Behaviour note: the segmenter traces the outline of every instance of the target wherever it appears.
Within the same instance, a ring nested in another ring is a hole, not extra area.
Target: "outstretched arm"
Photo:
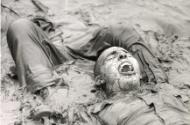
[[[104,49],[114,46],[117,46],[122,47],[131,52],[133,56],[137,59],[140,65],[142,78],[143,78],[143,81],[148,82],[154,82],[158,83],[167,82],[168,80],[166,73],[163,70],[158,60],[154,55],[152,52],[151,48],[148,48],[145,42],[132,26],[116,25],[118,26],[113,26],[101,28],[96,31],[93,36],[93,37],[88,43],[81,47],[79,51],[76,53],[85,58],[90,59],[95,61]]]

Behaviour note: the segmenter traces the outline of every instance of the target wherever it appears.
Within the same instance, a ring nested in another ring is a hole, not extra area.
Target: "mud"
[[[53,21],[57,22],[64,21],[63,26],[58,29],[63,32],[62,37],[65,40],[61,43],[59,38],[53,41],[59,48],[64,44],[75,44],[81,40],[85,42],[89,40],[94,30],[99,27],[113,25],[120,23],[126,23],[126,25],[133,25],[136,30],[153,50],[159,59],[168,75],[170,84],[176,87],[185,95],[183,99],[189,109],[190,109],[189,103],[190,95],[190,66],[189,68],[190,60],[190,2],[186,0],[170,0],[166,1],[162,0],[113,0],[93,0],[89,1],[85,0],[81,1],[77,0],[56,0],[52,1],[42,0],[40,1],[49,8],[47,17]],[[4,21],[4,19],[11,18],[10,22],[20,17],[24,17],[31,18],[37,15],[45,15],[35,7],[30,0],[19,0],[15,1],[11,0],[2,0],[3,4],[11,8],[20,15],[18,16],[7,10],[4,13],[2,10],[1,27],[1,80],[1,115],[0,119],[3,124],[4,125],[20,124],[20,122],[25,120],[24,115],[27,115],[27,111],[23,115],[21,108],[23,104],[23,94],[19,85],[18,81],[14,80],[10,78],[12,71],[14,64],[9,52],[6,41],[6,30],[8,25],[8,21]],[[81,74],[74,78],[69,78],[73,83],[77,82],[83,83],[78,90],[71,89],[70,92],[76,94],[70,95],[66,98],[69,106],[69,101],[76,100],[82,101],[86,99],[87,101],[91,100],[93,96],[85,97],[81,90],[89,90],[83,92],[90,95],[93,94],[89,91],[90,85],[84,88],[85,81],[77,81]],[[39,124],[35,123],[27,122],[24,124]],[[91,80],[94,78],[88,77],[86,78]],[[172,87],[170,91],[175,91]]]

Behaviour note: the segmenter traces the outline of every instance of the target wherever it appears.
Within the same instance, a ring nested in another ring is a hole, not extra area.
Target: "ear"
[[[105,81],[101,75],[99,75],[95,77],[95,84],[96,86],[100,86],[106,83],[105,82]]]

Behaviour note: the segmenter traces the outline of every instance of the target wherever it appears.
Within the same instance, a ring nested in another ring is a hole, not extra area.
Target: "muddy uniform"
[[[7,35],[7,39],[10,50],[13,58],[16,64],[18,78],[21,83],[29,88],[29,90],[33,92],[42,88],[56,83],[58,79],[56,73],[53,69],[53,67],[72,59],[84,58],[90,60],[95,61],[100,53],[105,49],[112,46],[119,46],[124,48],[131,52],[137,59],[139,61],[143,78],[144,81],[155,82],[166,82],[167,78],[157,60],[151,52],[146,46],[141,38],[132,27],[124,27],[122,26],[105,28],[101,28],[95,32],[93,37],[88,41],[79,41],[78,44],[74,45],[71,44],[63,47],[61,51],[60,51],[53,45],[45,32],[35,24],[29,20],[23,19],[19,19],[11,24],[8,30]]]
[[[76,47],[71,47],[71,50],[74,50],[76,54],[78,54],[88,59],[94,60],[98,59],[97,58],[101,53],[105,49],[113,46],[117,46],[122,47],[131,52],[133,56],[137,59],[140,65],[140,68],[142,77],[142,81],[147,82],[151,82],[158,83],[167,82],[168,79],[160,64],[157,59],[152,52],[151,49],[146,46],[145,42],[137,32],[132,26],[127,26],[123,24],[119,24],[119,25],[107,27],[108,28],[101,28],[97,30],[94,34],[93,38],[86,44],[79,49]]]
[[[134,96],[130,96],[128,95],[124,97],[120,97],[115,99],[111,99],[99,104],[95,105],[91,110],[91,115],[96,118],[96,120],[100,122],[100,124],[105,125],[190,125],[190,113],[179,100],[174,97],[167,94],[162,93],[158,92],[160,93],[153,93],[145,94]]]
[[[40,28],[32,22],[28,20],[24,19],[19,19],[11,24],[9,27],[7,34],[7,40],[11,54],[16,65],[17,73],[19,80],[20,81],[22,85],[27,85],[28,89],[33,92],[44,87],[55,83],[57,79],[52,70],[53,67],[66,61],[65,57],[57,50],[53,44],[51,44],[47,34]]]

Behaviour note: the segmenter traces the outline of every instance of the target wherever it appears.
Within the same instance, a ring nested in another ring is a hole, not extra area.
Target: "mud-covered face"
[[[139,65],[137,61],[129,52],[122,48],[118,47],[111,47],[104,51],[100,56],[97,61],[97,63],[95,67],[95,72],[98,71],[101,78],[102,79],[105,81],[106,85],[106,90],[109,94],[110,93],[121,91],[128,91],[133,90],[139,87],[140,85],[140,74]]]

